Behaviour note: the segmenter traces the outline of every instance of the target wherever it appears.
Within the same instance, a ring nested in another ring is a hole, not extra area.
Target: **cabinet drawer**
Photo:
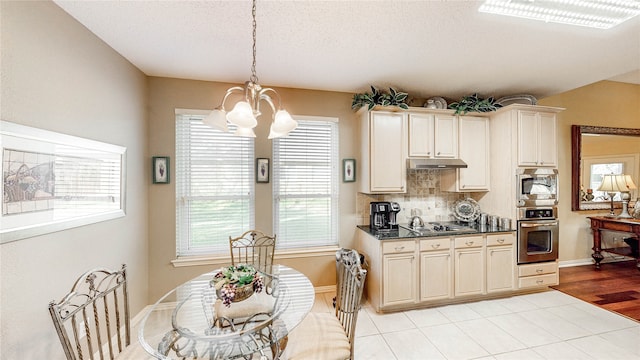
[[[420,251],[429,251],[442,250],[446,250],[450,248],[450,242],[451,244],[450,238],[439,238],[437,239],[430,239],[420,240]]]
[[[501,234],[487,235],[487,246],[489,246],[510,245],[514,243],[514,237],[513,233],[503,233],[505,234]]]
[[[471,236],[467,237],[455,238],[455,248],[458,249],[465,248],[478,247],[482,247],[483,245],[483,237],[481,236]]]
[[[557,273],[557,262],[549,262],[545,263],[542,263],[523,265],[518,266],[518,273],[519,277],[531,276],[548,274]]]
[[[383,242],[382,246],[383,254],[403,253],[408,252],[413,252],[416,247],[415,241],[403,241]]]
[[[549,274],[537,276],[532,276],[519,278],[519,289],[547,286],[557,285],[559,283],[558,278],[558,273],[552,273],[554,274]]]

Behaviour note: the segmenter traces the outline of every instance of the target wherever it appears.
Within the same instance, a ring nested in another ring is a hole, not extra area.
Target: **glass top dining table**
[[[311,311],[315,297],[313,286],[307,277],[296,270],[283,265],[273,265],[272,274],[263,274],[265,285],[263,291],[255,293],[245,300],[225,305],[218,299],[215,289],[209,284],[217,270],[203,274],[173,289],[156,302],[145,315],[139,327],[138,335],[141,346],[156,359],[227,359],[278,358],[286,346],[288,333]]]

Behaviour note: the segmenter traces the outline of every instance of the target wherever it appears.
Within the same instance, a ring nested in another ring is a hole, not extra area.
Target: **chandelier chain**
[[[251,70],[252,74],[250,80],[252,82],[257,84],[258,82],[258,78],[256,74],[256,29],[257,25],[256,18],[256,0],[253,0],[252,11],[252,17],[253,23],[252,21],[253,29],[252,37],[253,41],[253,60]]]

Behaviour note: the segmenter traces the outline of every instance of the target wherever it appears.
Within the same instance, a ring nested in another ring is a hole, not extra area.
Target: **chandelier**
[[[235,136],[256,137],[254,129],[257,125],[257,118],[261,115],[260,106],[262,101],[268,104],[271,109],[273,118],[268,138],[272,139],[288,135],[290,131],[294,130],[298,124],[282,106],[281,98],[274,89],[261,87],[258,83],[256,72],[256,0],[253,0],[252,10],[253,30],[252,36],[253,42],[253,58],[250,81],[245,82],[244,87],[237,86],[229,88],[226,92],[220,105],[213,110],[203,121],[207,125],[217,128],[225,132],[229,131],[228,124],[232,124],[236,126]],[[242,100],[238,101],[229,113],[225,108],[225,103],[232,94],[239,94],[243,96]]]

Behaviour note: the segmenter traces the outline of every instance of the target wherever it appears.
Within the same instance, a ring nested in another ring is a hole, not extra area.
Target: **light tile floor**
[[[377,313],[366,303],[358,316],[355,345],[355,360],[373,359],[394,360],[453,359],[491,359],[502,360],[551,359],[555,360],[572,359],[600,359],[640,360],[640,323],[600,308],[555,290],[516,296],[507,298],[384,314]],[[332,293],[319,293],[312,311],[332,311]]]

